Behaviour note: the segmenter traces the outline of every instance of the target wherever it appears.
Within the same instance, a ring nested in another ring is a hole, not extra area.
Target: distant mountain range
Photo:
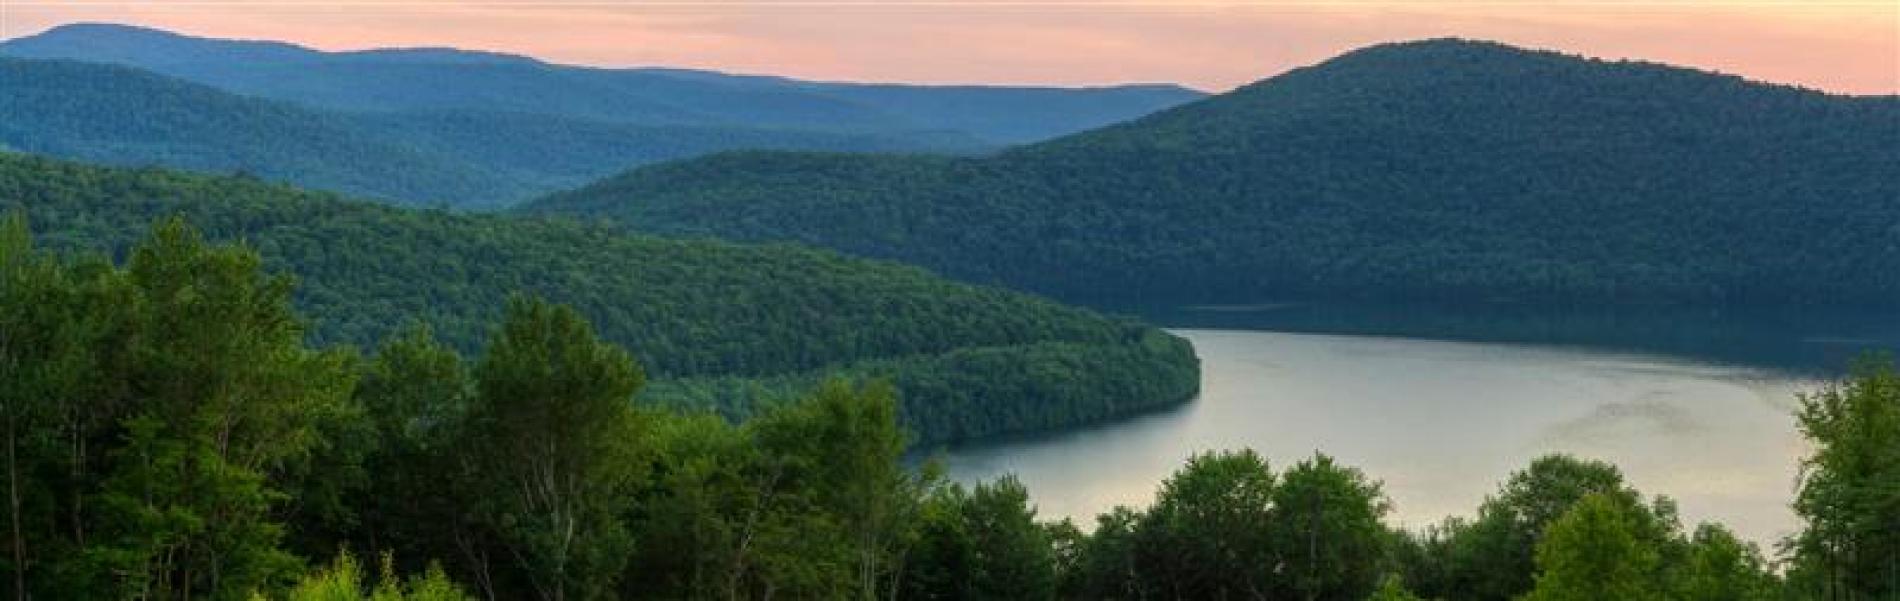
[[[1202,96],[1177,86],[1131,86],[1100,88],[943,87],[828,83],[672,69],[598,69],[549,64],[521,56],[440,48],[323,52],[279,42],[217,40],[120,25],[80,24],[0,43],[8,84],[0,90],[0,146],[113,164],[155,164],[209,171],[235,171],[403,203],[487,207],[582,183],[640,164],[734,149],[782,149],[972,153],[1126,120]],[[144,71],[59,65],[53,59],[115,65]]]
[[[773,152],[733,153],[648,167],[527,205],[525,212],[614,219],[631,229],[675,235],[794,241],[919,264],[967,280],[996,283],[1098,305],[1306,298],[1434,299],[1463,301],[1897,304],[1900,291],[1900,98],[1838,96],[1654,64],[1600,61],[1479,42],[1435,40],[1376,46],[1128,123],[980,157],[919,157]]]

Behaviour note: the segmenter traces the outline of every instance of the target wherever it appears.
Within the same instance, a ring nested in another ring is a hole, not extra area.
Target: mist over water
[[[1388,523],[1417,528],[1451,515],[1467,515],[1510,474],[1540,454],[1561,452],[1613,462],[1642,492],[1675,498],[1686,525],[1717,520],[1765,546],[1800,527],[1789,507],[1804,446],[1792,416],[1800,392],[1817,388],[1860,349],[1894,347],[1894,320],[1836,321],[1826,326],[1749,328],[1746,322],[1670,320],[1647,328],[1638,320],[1623,320],[1621,331],[1585,318],[1577,330],[1507,321],[1503,335],[1462,327],[1464,341],[1382,335],[1295,333],[1264,328],[1306,329],[1272,307],[1269,316],[1200,315],[1202,320],[1224,320],[1234,328],[1174,330],[1193,343],[1204,364],[1202,397],[1174,410],[1086,428],[946,449],[942,455],[953,478],[967,482],[1015,473],[1026,483],[1045,518],[1071,517],[1087,528],[1095,516],[1117,505],[1146,506],[1161,481],[1197,451],[1251,447],[1270,459],[1276,472],[1319,451],[1381,479],[1394,507]],[[1788,349],[1742,348],[1737,345],[1787,345]],[[1405,322],[1428,333],[1440,325]],[[1390,327],[1360,320],[1367,332]],[[1601,340],[1633,340],[1647,344],[1607,344]],[[1646,328],[1656,338],[1638,340]]]

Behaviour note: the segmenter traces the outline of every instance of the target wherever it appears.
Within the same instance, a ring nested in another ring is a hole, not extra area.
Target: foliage
[[[69,590],[158,599],[193,598],[234,599],[294,575],[299,562],[281,547],[286,526],[279,512],[293,479],[311,460],[330,424],[357,416],[348,399],[355,377],[349,354],[305,348],[301,321],[291,312],[289,280],[261,274],[257,256],[240,248],[210,248],[178,221],[161,223],[122,269],[93,258],[62,265],[27,244],[21,215],[15,214],[0,235],[6,282],[0,293],[0,396],[7,410],[9,573],[16,591]]]
[[[1013,477],[1007,476],[994,482],[977,484],[970,492],[955,484],[940,489],[926,499],[917,519],[918,540],[906,556],[899,597],[910,599],[966,600],[1005,599],[1049,599],[1055,597],[1057,581],[1056,547],[1051,532],[1036,521],[1036,512],[1023,485]]]
[[[618,514],[620,502],[645,475],[645,426],[629,401],[645,379],[626,351],[597,340],[590,325],[570,308],[550,305],[539,299],[516,299],[509,303],[507,316],[472,375],[476,394],[465,415],[459,455],[472,479],[464,497],[471,499],[476,523],[490,531],[515,561],[536,595],[545,601],[600,597],[610,590],[632,546],[632,536]]]
[[[1514,599],[1533,589],[1537,546],[1551,524],[1589,495],[1602,494],[1632,508],[1631,528],[1641,540],[1659,550],[1677,546],[1672,540],[1678,528],[1672,503],[1660,498],[1646,505],[1638,492],[1626,485],[1619,470],[1605,462],[1581,460],[1563,454],[1536,458],[1528,468],[1512,475],[1495,495],[1484,500],[1474,521],[1450,521],[1426,535],[1424,564],[1409,568],[1421,579],[1410,583],[1422,596],[1499,601]]]
[[[1039,524],[1026,487],[1012,478],[966,487],[945,482],[931,463],[911,469],[895,390],[885,383],[827,379],[806,394],[764,406],[740,424],[709,413],[666,411],[631,404],[644,372],[631,354],[603,340],[576,310],[527,296],[511,299],[481,356],[467,361],[417,325],[386,341],[372,357],[310,346],[291,306],[288,278],[267,273],[258,255],[242,246],[211,247],[176,220],[163,222],[118,265],[97,257],[64,259],[34,247],[18,213],[0,223],[0,414],[9,508],[0,571],[22,599],[467,599],[460,582],[492,599],[718,598],[1129,599],[1416,599],[1410,590],[1445,599],[1799,599],[1877,583],[1878,573],[1814,581],[1841,570],[1806,549],[1875,549],[1886,514],[1811,513],[1817,524],[1796,539],[1794,587],[1779,581],[1756,549],[1715,525],[1684,535],[1670,504],[1630,489],[1614,466],[1562,456],[1541,457],[1506,481],[1470,521],[1457,519],[1421,533],[1392,533],[1381,522],[1387,505],[1376,481],[1321,454],[1277,474],[1252,450],[1199,454],[1162,484],[1151,507],[1109,511],[1088,534],[1066,522]],[[1883,492],[1891,370],[1871,363],[1855,379],[1807,399],[1801,424],[1819,443],[1804,485],[1833,494]],[[382,556],[379,582],[371,586],[353,557]],[[337,557],[325,571],[305,572],[310,557]],[[1876,525],[1864,533],[1830,524]]]
[[[1703,524],[1696,529],[1690,541],[1692,548],[1688,567],[1678,573],[1680,581],[1672,584],[1678,598],[1688,601],[1765,601],[1778,598],[1780,587],[1768,563],[1754,544],[1743,542],[1724,527],[1716,524]]]
[[[1802,398],[1797,418],[1802,432],[1814,448],[1804,461],[1801,485],[1793,507],[1809,526],[1791,541],[1795,562],[1791,578],[1816,596],[1877,598],[1900,594],[1900,378],[1889,358],[1869,358],[1856,367],[1852,378]]]
[[[1656,65],[1602,62],[1477,42],[1437,40],[1371,47],[1139,120],[983,157],[963,158],[748,152],[650,166],[530,203],[524,211],[611,219],[628,229],[674,235],[793,241],[922,265],[963,280],[1002,284],[1096,306],[1356,298],[1391,300],[1516,301],[1587,306],[1598,302],[1891,305],[1900,287],[1900,273],[1865,267],[1900,263],[1895,224],[1900,222],[1900,98],[1843,97]]]
[[[1653,577],[1658,550],[1644,544],[1636,535],[1630,508],[1623,500],[1600,493],[1592,493],[1577,502],[1572,508],[1551,524],[1537,546],[1536,559],[1538,570],[1535,586],[1525,599],[1529,601],[1593,601],[1607,599],[1642,601],[1660,598]]]
[[[432,565],[424,573],[399,580],[395,573],[392,559],[386,554],[380,566],[380,577],[373,585],[366,581],[366,575],[353,556],[346,552],[339,554],[327,569],[306,576],[296,584],[284,598],[288,601],[474,601],[474,597],[468,595],[449,579],[439,566]],[[254,601],[265,601],[262,595],[252,597]]]
[[[1278,564],[1284,568],[1281,597],[1288,598],[1339,600],[1359,600],[1374,592],[1381,574],[1387,534],[1381,521],[1389,507],[1378,483],[1370,481],[1357,469],[1341,466],[1325,455],[1318,455],[1283,472],[1279,486],[1273,491],[1273,546],[1280,551]]]
[[[1365,599],[1369,601],[1425,601],[1405,588],[1400,578],[1395,576],[1389,576],[1380,582],[1380,587]]]
[[[192,176],[159,170],[104,169],[0,153],[0,206],[25,208],[46,247],[66,252],[100,250],[121,254],[154,219],[181,215],[216,240],[247,240],[270,268],[297,274],[297,306],[311,316],[311,340],[371,347],[410,320],[420,320],[459,352],[475,352],[512,292],[527,292],[573,307],[599,327],[604,338],[629,350],[655,380],[710,379],[718,386],[657,386],[681,399],[656,403],[720,408],[729,415],[750,415],[754,399],[795,397],[831,371],[853,371],[897,380],[906,418],[924,441],[942,441],[1014,431],[1052,428],[1180,403],[1198,392],[1198,363],[1186,342],[1149,327],[1002,290],[950,283],[921,270],[787,246],[750,247],[622,236],[601,228],[561,222],[397,210],[241,179]]]

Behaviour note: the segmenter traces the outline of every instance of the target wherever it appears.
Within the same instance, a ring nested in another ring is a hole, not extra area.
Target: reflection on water
[[[1504,304],[1488,305],[1404,305],[1265,303],[1261,304],[1190,307],[1145,307],[1125,311],[1171,327],[1333,334],[1357,334],[1454,341],[1519,343],[1662,355],[1710,363],[1762,367],[1817,376],[1837,372],[1865,349],[1900,349],[1900,314],[1800,309],[1782,310],[1694,307],[1583,309]]]
[[[1203,358],[1203,394],[1197,401],[1171,411],[1076,430],[952,448],[942,454],[953,477],[966,482],[1015,472],[1024,480],[1046,517],[1073,517],[1083,524],[1116,504],[1144,505],[1160,482],[1192,452],[1251,446],[1280,467],[1322,451],[1381,479],[1396,508],[1391,522],[1416,527],[1455,514],[1468,515],[1502,479],[1541,453],[1566,452],[1615,462],[1643,491],[1678,499],[1686,521],[1717,520],[1766,545],[1799,526],[1788,507],[1803,446],[1791,419],[1796,396],[1870,340],[1889,347],[1899,338],[1888,321],[1833,330],[1829,337],[1862,341],[1791,352],[1760,347],[1819,337],[1812,328],[1707,328],[1712,322],[1676,321],[1677,326],[1648,326],[1657,337],[1644,339],[1634,320],[1506,320],[1506,327],[1482,331],[1456,319],[1433,322],[1369,321],[1344,330],[1440,338],[1310,334],[1256,330],[1277,327],[1298,331],[1321,329],[1310,319],[1301,327],[1280,307],[1263,311],[1232,309],[1164,320],[1168,324],[1219,325],[1225,329],[1179,329]],[[1279,324],[1262,326],[1263,314],[1277,313]]]

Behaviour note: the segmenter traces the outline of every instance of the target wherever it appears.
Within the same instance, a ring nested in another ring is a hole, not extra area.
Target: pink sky
[[[213,37],[276,39],[327,49],[430,45],[517,52],[557,62],[610,66],[678,66],[823,79],[939,83],[1081,84],[1173,82],[1219,91],[1372,43],[1442,36],[1477,38],[1610,58],[1641,58],[1852,94],[1900,94],[1900,0],[1574,0],[1555,2],[1508,0],[488,0],[462,2],[433,0],[0,0],[0,37],[28,35],[65,22],[97,21],[139,24]]]

